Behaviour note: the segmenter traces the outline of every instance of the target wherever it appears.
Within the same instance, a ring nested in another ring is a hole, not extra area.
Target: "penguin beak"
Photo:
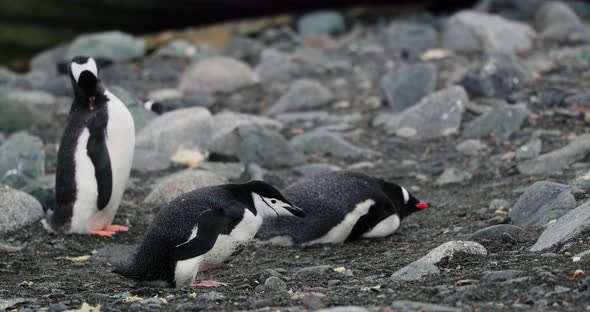
[[[424,202],[419,202],[421,203],[416,204],[416,208],[421,209],[426,209],[430,207],[430,205],[429,204]]]
[[[287,206],[289,207],[285,207],[285,209],[295,216],[302,218],[307,216],[304,210],[298,207],[294,206]]]

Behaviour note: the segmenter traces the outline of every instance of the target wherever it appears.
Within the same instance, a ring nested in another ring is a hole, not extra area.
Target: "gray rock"
[[[523,0],[519,1],[505,0],[480,0],[476,6],[475,5],[476,10],[500,15],[506,18],[523,21],[529,21],[533,19],[536,11],[545,0]]]
[[[462,142],[456,146],[456,150],[461,153],[468,156],[474,156],[478,155],[481,151],[485,150],[489,147],[487,145],[479,140],[475,139],[469,139]]]
[[[526,189],[525,193],[520,197],[513,207],[511,216],[513,224],[520,226],[541,226],[546,224],[550,221],[561,217],[576,207],[577,203],[574,195],[577,190],[571,186],[547,181],[541,181],[535,183]]]
[[[468,102],[468,98],[467,94],[463,88],[459,86],[453,86],[433,93],[425,97],[417,104],[398,114],[391,114],[383,113],[377,116],[373,122],[373,126],[378,126],[383,125],[388,133],[394,133],[399,136],[424,140],[453,134],[457,133],[461,123],[462,115]]]
[[[520,227],[512,225],[506,224],[498,224],[492,226],[481,229],[465,237],[465,240],[473,241],[496,240],[500,239],[507,234],[511,236],[517,236],[525,234],[525,231]]]
[[[73,57],[80,55],[87,55],[92,57],[99,61],[118,62],[126,61],[144,56],[146,52],[145,42],[141,39],[135,38],[128,34],[118,31],[106,32],[80,35],[71,43],[65,52],[63,62],[70,62]]]
[[[337,166],[325,163],[309,163],[311,164],[307,164],[299,166],[293,169],[294,171],[303,176],[312,176],[328,172],[330,172],[342,170],[343,169]]]
[[[220,55],[219,51],[208,43],[200,43],[196,45],[196,51],[192,58],[193,63],[197,63],[203,60],[210,58],[215,57]]]
[[[315,35],[319,34],[338,35],[344,32],[346,27],[344,17],[339,13],[335,11],[319,11],[304,15],[297,21],[297,31],[302,35]]]
[[[519,163],[517,167],[520,172],[527,175],[547,175],[557,173],[574,163],[583,160],[590,152],[590,134],[586,134],[580,136],[566,146],[542,155],[536,158]]]
[[[278,102],[269,109],[266,114],[271,116],[286,112],[318,108],[330,102],[335,98],[332,92],[317,81],[308,79],[300,79],[292,83],[289,89],[278,101]]]
[[[136,154],[145,150],[152,150],[159,153],[168,158],[172,156],[179,148],[192,149],[197,150],[204,154],[208,149],[213,131],[212,117],[209,111],[205,108],[195,107],[197,108],[181,109],[163,114],[155,119],[138,133],[136,140]]]
[[[296,152],[280,134],[273,130],[263,126],[254,124],[239,126],[229,133],[214,141],[211,147],[211,151],[223,155],[239,159],[241,163],[249,164],[253,163],[258,164],[266,168],[277,168],[294,166],[302,163],[306,160],[300,153]]]
[[[47,113],[43,111],[43,107],[37,107],[33,104],[16,100],[14,96],[14,91],[10,92],[4,92],[0,88],[0,131],[9,132],[13,132],[25,129],[35,125],[40,125],[45,124],[48,120]]]
[[[519,161],[531,159],[538,157],[540,155],[542,148],[542,140],[539,138],[534,138],[528,142],[524,145],[519,147],[516,151],[516,155],[515,157],[517,161]]]
[[[531,249],[531,251],[539,251],[546,250],[557,244],[566,242],[572,239],[577,238],[590,230],[590,201],[569,212],[555,222],[550,224],[544,231]]]
[[[197,168],[216,173],[216,174],[226,178],[228,180],[239,180],[246,171],[244,164],[240,163],[235,163],[213,162],[205,162],[198,165]]]
[[[510,202],[506,200],[502,199],[493,199],[489,204],[489,209],[490,211],[494,211],[498,209],[508,209],[510,206]]]
[[[318,265],[320,266],[305,267],[298,270],[294,273],[296,275],[302,277],[321,276],[325,275],[328,271],[332,269],[331,266],[327,265]]]
[[[211,139],[214,141],[230,133],[239,126],[253,124],[264,126],[276,130],[281,130],[283,127],[282,123],[273,119],[262,116],[239,113],[228,111],[227,111],[216,114],[213,118],[213,122],[214,127]]]
[[[286,290],[287,287],[286,283],[279,278],[274,276],[270,276],[272,277],[267,278],[264,284],[266,290],[273,291],[282,291]]]
[[[137,134],[142,128],[144,128],[158,116],[154,112],[147,110],[142,102],[126,90],[117,86],[113,87],[109,87],[109,91],[111,92],[125,104],[133,117],[135,126],[135,130]]]
[[[403,300],[396,300],[391,304],[391,308],[401,311],[421,311],[444,312],[459,312],[464,311],[459,308],[455,308],[447,306],[440,305],[420,302]]]
[[[590,38],[590,29],[585,25],[583,23],[573,10],[565,3],[561,1],[547,1],[537,10],[535,17],[535,25],[542,38],[564,43],[573,43],[588,42]]]
[[[5,68],[1,67],[0,68],[0,87],[14,88],[18,88],[27,87],[28,83],[26,78],[22,75],[11,71]]]
[[[200,294],[197,298],[197,300],[204,301],[222,301],[225,299],[225,295],[222,293],[214,291],[210,291],[212,292],[208,292]]]
[[[173,200],[183,194],[203,187],[227,183],[227,180],[223,177],[212,172],[200,170],[187,169],[176,173],[164,178],[159,181],[144,201],[145,203],[157,205],[163,205]]]
[[[30,72],[42,72],[49,77],[54,77],[58,75],[58,64],[64,59],[64,55],[68,47],[68,44],[62,44],[52,48],[44,50],[33,57],[30,62]]]
[[[500,51],[501,52],[512,53],[528,51],[532,48],[532,40],[536,37],[536,33],[529,25],[514,21],[510,21],[499,16],[467,10],[456,13],[449,18],[444,28],[441,41],[444,48],[462,52]]]
[[[487,256],[487,250],[479,243],[468,241],[451,241],[441,245],[434,249],[426,255],[392,274],[391,279],[394,281],[413,281],[418,280],[425,276],[441,273],[436,265],[445,258],[452,258],[457,253],[461,253],[478,256]]]
[[[55,303],[50,305],[49,310],[51,312],[59,312],[66,311],[67,309],[67,307],[64,303],[60,302],[59,303]]]
[[[350,124],[360,122],[363,118],[362,114],[358,112],[354,112],[350,114],[338,114],[329,113],[326,111],[310,111],[306,112],[302,112],[284,113],[280,114],[275,117],[280,122],[302,126],[308,126],[312,127],[314,123],[325,125],[326,124]]]
[[[34,180],[30,181],[27,185],[22,188],[22,192],[23,191],[35,197],[40,203],[44,209],[48,209],[54,207],[55,203],[55,174],[50,174],[52,175],[41,176]]]
[[[339,306],[335,307],[332,307],[316,310],[318,312],[368,312],[370,311],[366,308],[358,306]]]
[[[400,112],[414,105],[421,99],[435,90],[437,81],[437,70],[435,65],[428,63],[421,63],[413,65],[400,67],[392,70],[383,76],[381,83],[381,87],[393,112]]]
[[[289,80],[296,69],[296,66],[292,60],[291,56],[287,54],[274,49],[264,49],[261,54],[261,61],[255,69],[262,83],[284,82]]]
[[[488,53],[483,57],[481,65],[468,72],[461,82],[467,91],[471,96],[476,96],[504,98],[513,92],[518,90],[532,77],[526,66],[514,55],[502,53]]]
[[[43,210],[41,205],[35,198],[30,195],[6,186],[0,186],[0,233],[4,234],[8,232],[14,231],[32,223],[39,221],[43,216]]]
[[[10,172],[10,174],[22,174],[30,178],[35,178],[44,175],[45,171],[45,153],[43,149],[43,144],[39,138],[23,132],[12,134],[0,147],[0,178]]]
[[[444,170],[444,171],[438,178],[435,182],[435,186],[444,186],[446,185],[460,183],[471,180],[472,174],[469,172],[455,168],[456,167],[452,167]]]
[[[396,21],[389,25],[385,30],[384,34],[385,46],[389,48],[407,52],[411,55],[415,55],[436,46],[438,42],[438,34],[436,30],[429,25],[410,22]]]
[[[351,144],[336,134],[319,130],[317,130],[294,137],[291,141],[291,145],[307,154],[325,154],[340,158],[360,158],[376,156],[378,153],[369,149],[360,148]]]
[[[135,149],[133,162],[132,169],[141,172],[151,172],[164,170],[169,168],[171,164],[170,156],[157,151],[155,151],[150,148],[136,147]]]
[[[503,107],[498,107],[466,124],[463,131],[463,135],[469,137],[485,137],[489,135],[504,139],[508,138],[515,132],[519,130],[530,113],[525,107],[517,106],[505,106]]]
[[[12,90],[4,94],[6,100],[17,102],[21,104],[28,105],[39,108],[39,109],[48,110],[57,102],[57,99],[52,95],[46,92],[33,90]]]
[[[194,64],[185,70],[180,79],[179,90],[189,93],[196,93],[209,94],[219,92],[231,92],[241,88],[255,84],[259,81],[257,74],[246,64],[240,61],[226,57],[211,57]]]
[[[482,281],[489,282],[501,282],[511,280],[522,276],[526,273],[525,272],[517,270],[508,270],[504,271],[485,271],[482,277]]]
[[[169,42],[157,49],[154,53],[155,56],[161,57],[165,57],[187,59],[192,59],[196,53],[196,49],[194,45],[187,41],[182,39],[178,39]]]

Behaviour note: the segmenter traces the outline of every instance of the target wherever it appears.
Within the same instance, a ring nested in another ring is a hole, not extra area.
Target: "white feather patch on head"
[[[97,78],[98,76],[98,71],[97,66],[94,60],[95,59],[89,58],[86,63],[79,64],[75,62],[71,62],[71,68],[72,74],[76,82],[78,82],[81,74],[83,71],[87,70],[94,74]]]
[[[151,110],[152,107],[154,103],[154,101],[150,100],[146,101],[144,104],[144,108],[145,106],[146,110]]]
[[[410,198],[408,191],[403,187],[401,187],[402,192],[404,201],[404,204],[407,204]]]

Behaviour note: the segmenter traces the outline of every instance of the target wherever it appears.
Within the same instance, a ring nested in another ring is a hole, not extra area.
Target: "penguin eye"
[[[272,199],[271,202],[271,204],[275,204],[277,201],[274,199]]]

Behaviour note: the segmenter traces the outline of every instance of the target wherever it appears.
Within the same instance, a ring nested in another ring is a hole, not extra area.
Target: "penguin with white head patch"
[[[282,192],[289,201],[306,211],[307,217],[303,220],[298,220],[294,218],[287,218],[265,221],[256,236],[258,240],[279,245],[309,245],[321,243],[339,243],[352,241],[359,238],[379,238],[388,236],[395,232],[404,218],[417,211],[425,209],[430,206],[418,200],[404,188],[396,184],[362,174],[348,171],[339,171],[321,174],[288,187]]]
[[[201,188],[182,195],[161,208],[146,232],[136,254],[130,264],[114,270],[114,272],[139,281],[162,282],[171,287],[180,287],[195,279],[197,273],[220,264],[234,253],[239,248],[246,245],[254,236],[260,227],[264,219],[285,216],[305,217],[304,211],[293,205],[273,186],[261,181],[252,181],[240,184],[227,184]],[[195,284],[197,286],[214,286],[218,282],[208,281]]]
[[[135,138],[135,131],[133,118],[125,105],[104,87],[99,77],[99,70],[94,59],[86,56],[76,56],[69,65],[69,73],[75,96],[70,111],[65,129],[59,146],[56,173],[56,207],[49,212],[44,224],[49,230],[70,233],[88,233],[109,236],[118,231],[126,231],[127,227],[111,225],[120,203],[130,173],[134,150]]]

